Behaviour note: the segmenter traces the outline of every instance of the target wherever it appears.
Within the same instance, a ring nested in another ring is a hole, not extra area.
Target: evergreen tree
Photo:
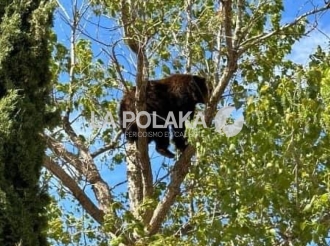
[[[51,74],[49,70],[50,54],[48,41],[50,36],[50,28],[52,24],[52,7],[48,0],[29,0],[23,1],[17,0],[7,1],[0,2],[0,138],[0,245],[47,245],[45,233],[47,222],[45,214],[45,208],[49,200],[47,193],[40,188],[39,183],[40,172],[42,165],[45,148],[45,144],[40,135],[47,124],[46,107],[50,100],[50,90]]]

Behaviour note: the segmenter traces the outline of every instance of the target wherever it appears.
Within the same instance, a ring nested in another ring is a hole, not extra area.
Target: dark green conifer
[[[46,191],[41,190],[39,183],[40,174],[45,150],[45,144],[40,135],[47,125],[46,118],[46,107],[50,99],[50,91],[51,75],[49,69],[50,55],[49,44],[50,30],[52,23],[52,16],[53,8],[47,0],[1,0],[0,5],[0,245],[28,245],[35,246],[48,244],[45,235],[47,222],[45,212],[49,199]]]

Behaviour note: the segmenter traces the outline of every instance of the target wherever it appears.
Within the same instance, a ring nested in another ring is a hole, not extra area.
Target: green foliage
[[[55,241],[64,245],[69,245],[74,240],[71,240],[70,234],[68,231],[64,230],[63,225],[62,219],[61,219],[63,215],[61,211],[57,205],[53,203],[52,202],[49,206],[48,213],[48,217],[49,229],[47,234],[50,239]]]
[[[44,156],[45,146],[40,134],[48,124],[46,105],[51,103],[49,95],[50,91],[50,76],[49,67],[50,55],[48,43],[49,33],[52,22],[52,5],[46,1],[8,1],[0,5],[0,45],[2,49],[0,56],[0,106],[1,110],[0,117],[0,188],[1,197],[0,212],[0,245],[47,245],[45,233],[47,222],[45,214],[45,207],[49,201],[48,195],[39,185],[40,172]]]
[[[328,233],[329,225],[327,220],[329,207],[328,158],[323,154],[328,152],[329,138],[321,122],[328,122],[324,113],[327,104],[328,96],[322,97],[320,91],[328,91],[329,84],[324,84],[321,90],[321,81],[326,81],[328,70],[321,67],[328,67],[328,57],[321,57],[319,66],[313,66],[313,59],[308,70],[302,71],[300,67],[291,65],[291,74],[300,74],[300,77],[294,79],[285,72],[269,81],[260,84],[256,96],[252,96],[246,101],[245,120],[246,124],[241,133],[232,139],[210,132],[204,132],[197,147],[200,154],[198,163],[189,177],[187,183],[192,182],[197,183],[193,190],[197,213],[192,221],[196,223],[195,231],[192,235],[191,242],[197,240],[204,245],[214,244],[233,245],[273,245],[289,237],[292,245],[305,245],[313,241],[319,245],[326,244],[325,239]]]
[[[0,126],[1,136],[4,138],[8,137],[9,134],[10,136],[10,129],[12,128],[13,122],[13,115],[15,114],[15,110],[18,99],[18,95],[17,91],[16,91],[10,90],[12,91],[9,91],[7,96],[0,100]]]

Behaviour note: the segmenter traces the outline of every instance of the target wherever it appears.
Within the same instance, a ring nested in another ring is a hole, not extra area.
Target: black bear
[[[208,89],[205,78],[193,75],[183,74],[176,74],[163,79],[148,81],[146,92],[146,110],[151,116],[151,122],[146,130],[149,144],[153,140],[156,145],[156,151],[162,155],[172,159],[175,154],[168,150],[170,143],[170,130],[168,126],[164,128],[154,128],[153,126],[165,125],[165,121],[170,113],[174,116],[175,121],[177,125],[171,125],[173,138],[172,139],[177,149],[179,149],[182,153],[187,146],[186,140],[184,136],[185,132],[185,126],[183,122],[180,127],[179,120],[179,116],[184,116],[191,111],[190,118],[191,120],[194,116],[196,103],[206,103],[208,98]],[[138,140],[138,129],[136,119],[126,125],[127,121],[124,122],[124,112],[136,113],[135,108],[135,87],[125,93],[120,105],[119,113],[120,125],[128,141],[132,142]],[[152,117],[155,113],[157,117]]]

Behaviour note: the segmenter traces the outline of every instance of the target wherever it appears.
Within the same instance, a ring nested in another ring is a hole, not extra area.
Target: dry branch
[[[92,186],[96,198],[99,204],[101,211],[108,212],[112,201],[112,197],[110,193],[110,189],[108,185],[101,177],[99,173],[93,160],[82,158],[73,154],[66,150],[65,146],[60,142],[57,141],[51,137],[44,134],[43,136],[45,139],[48,147],[53,152],[60,158],[67,163],[72,166],[82,175],[83,175]],[[86,156],[85,152],[82,156]]]
[[[77,181],[73,179],[70,175],[65,172],[62,167],[61,167],[49,157],[45,157],[44,162],[44,166],[58,178],[63,184],[66,187],[70,190],[72,194],[86,211],[91,216],[100,224],[104,223],[103,222],[103,218],[104,214],[103,211],[98,208],[91,200],[82,189],[78,186]]]
[[[190,144],[175,164],[171,172],[171,180],[167,188],[164,198],[159,203],[156,208],[154,212],[151,220],[148,227],[148,232],[152,235],[158,232],[159,229],[170,209],[171,205],[175,202],[175,198],[180,194],[180,187],[185,177],[188,172],[191,165],[191,159],[195,152],[195,150]]]
[[[261,43],[265,40],[275,35],[277,35],[283,33],[289,28],[297,24],[303,20],[307,17],[327,10],[330,9],[330,3],[327,3],[321,7],[317,8],[314,9],[303,14],[298,17],[293,21],[292,22],[285,25],[280,28],[268,33],[263,33],[259,35],[250,38],[246,40],[240,44],[239,55],[239,56],[243,54],[245,52],[251,47],[257,44]]]

